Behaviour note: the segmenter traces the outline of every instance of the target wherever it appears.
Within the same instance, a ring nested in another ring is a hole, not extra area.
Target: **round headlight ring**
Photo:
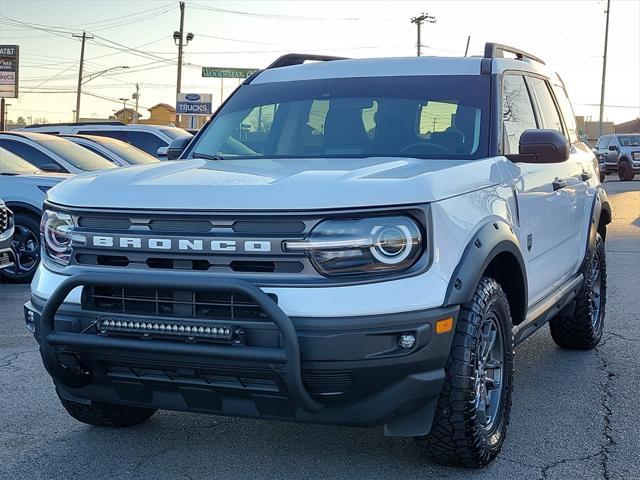
[[[413,241],[411,232],[407,226],[399,224],[399,225],[384,226],[380,225],[375,226],[371,231],[375,245],[369,248],[375,259],[383,263],[392,265],[403,262],[410,254],[413,247]]]

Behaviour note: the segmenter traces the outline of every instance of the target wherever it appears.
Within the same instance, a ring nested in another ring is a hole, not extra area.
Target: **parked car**
[[[76,174],[105,169],[116,168],[116,165],[102,157],[90,151],[63,138],[47,134],[17,131],[0,132],[0,147],[8,150],[39,169],[47,172]]]
[[[617,172],[620,180],[627,181],[633,180],[634,176],[640,172],[640,134],[612,134],[601,136],[597,143],[598,152],[604,156],[605,170],[606,174]]]
[[[15,258],[12,246],[12,240],[14,232],[14,221],[12,212],[4,203],[2,199],[0,199],[0,270],[13,266]]]
[[[68,140],[89,150],[119,166],[126,166],[156,163],[159,159],[137,148],[130,144],[108,137],[93,135],[83,135],[61,134],[60,137]]]
[[[560,77],[535,56],[511,47],[489,43],[482,58],[341,59],[314,55],[287,54],[242,84],[193,140],[176,139],[169,148],[183,160],[126,168],[71,179],[50,191],[43,217],[43,262],[32,284],[31,300],[25,305],[25,322],[34,334],[61,403],[73,418],[92,425],[128,427],[146,421],[158,409],[357,426],[384,426],[386,435],[415,438],[418,448],[435,461],[456,466],[483,467],[498,455],[505,438],[513,392],[513,349],[549,322],[552,339],[562,348],[594,349],[603,335],[607,281],[604,243],[611,212],[592,151],[578,140],[571,105]]]
[[[47,190],[71,176],[66,174],[45,173],[16,155],[0,147],[0,192],[7,207],[13,211],[15,220],[15,230],[13,236],[13,246],[16,256],[14,264],[4,270],[0,275],[11,282],[29,282],[37,269],[40,257],[40,220]]]
[[[174,140],[181,137],[191,137],[190,133],[180,128],[164,126],[136,124],[130,125],[119,122],[88,122],[86,123],[71,123],[36,125],[26,126],[23,130],[33,131],[52,134],[74,134],[103,136],[113,138],[130,144],[162,160],[166,160],[166,147]]]

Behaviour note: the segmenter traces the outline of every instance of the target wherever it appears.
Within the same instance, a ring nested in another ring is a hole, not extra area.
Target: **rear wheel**
[[[16,259],[14,265],[3,270],[1,274],[4,278],[10,282],[17,283],[26,283],[30,282],[34,275],[40,260],[40,242],[39,219],[32,215],[17,213],[14,218],[15,220],[15,231],[12,244],[14,250],[16,254]]]
[[[600,235],[596,233],[596,240],[590,259],[583,272],[584,282],[575,300],[575,306],[572,315],[559,315],[550,321],[550,328],[552,337],[556,344],[562,348],[579,349],[594,349],[600,341],[603,332],[606,302],[607,282],[605,249],[604,242]]]
[[[634,172],[628,160],[622,160],[619,164],[618,171],[619,179],[622,181],[631,181],[634,177]]]
[[[74,418],[80,422],[96,426],[111,427],[130,427],[141,423],[147,420],[154,414],[156,410],[144,408],[93,402],[89,404],[84,404],[66,400],[59,395],[59,398],[66,411]]]
[[[456,326],[456,330],[450,355],[446,368],[446,377],[430,433],[423,437],[416,438],[417,445],[430,459],[438,463],[454,466],[477,468],[484,466],[497,456],[503,445],[510,414],[513,364],[513,344],[511,316],[506,295],[499,284],[493,278],[483,277],[479,283],[472,301],[462,306]]]

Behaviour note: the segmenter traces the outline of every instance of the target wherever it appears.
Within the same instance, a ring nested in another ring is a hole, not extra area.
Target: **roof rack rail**
[[[59,126],[70,126],[101,125],[126,125],[125,123],[118,121],[99,121],[93,122],[90,121],[86,122],[68,122],[56,123],[36,124],[28,125],[22,128],[26,129],[42,127]]]
[[[544,65],[545,63],[542,59],[524,51],[519,49],[498,43],[489,42],[485,44],[484,58],[504,58],[504,52],[506,52],[514,54],[518,60],[526,59],[540,63]]]
[[[302,64],[306,61],[325,61],[344,60],[349,58],[343,57],[311,54],[302,54],[290,53],[282,56],[277,59],[265,69],[269,69]]]

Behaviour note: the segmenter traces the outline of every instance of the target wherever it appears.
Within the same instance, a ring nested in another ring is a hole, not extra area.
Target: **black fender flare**
[[[585,255],[579,271],[583,271],[591,255],[597,234],[600,228],[601,224],[606,225],[612,222],[612,216],[610,204],[604,188],[599,186],[593,199],[590,211],[587,239],[587,244],[585,248]]]
[[[446,292],[444,305],[459,305],[470,301],[482,276],[491,262],[501,253],[509,253],[514,257],[519,265],[524,287],[523,298],[528,299],[528,288],[525,265],[522,255],[519,241],[512,228],[504,220],[494,220],[485,224],[478,229],[469,243],[466,247],[462,256],[452,275]]]
[[[6,201],[5,203],[15,214],[17,209],[25,211],[39,218],[42,216],[42,210],[30,204],[24,202],[16,201]]]

